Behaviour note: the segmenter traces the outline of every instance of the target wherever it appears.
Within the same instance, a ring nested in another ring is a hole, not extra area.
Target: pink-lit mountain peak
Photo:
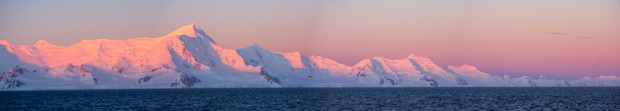
[[[209,36],[205,33],[203,29],[199,26],[193,23],[188,25],[183,26],[172,32],[166,35],[165,37],[183,37],[198,38],[202,38],[206,39],[211,42],[215,44],[217,43]]]
[[[48,41],[41,39],[37,41],[34,45],[34,46],[41,45],[50,45],[50,43]]]
[[[57,47],[57,45],[52,44],[45,40],[41,39],[37,41],[33,46],[38,48],[51,47]]]
[[[201,35],[196,35],[197,33],[202,32],[202,29],[198,26],[197,26],[193,23],[188,25],[183,26],[172,32],[168,34],[168,36],[185,35],[192,37],[196,37]]]

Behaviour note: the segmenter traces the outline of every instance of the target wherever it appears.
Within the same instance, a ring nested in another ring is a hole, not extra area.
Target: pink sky
[[[545,75],[559,77],[574,77],[588,75],[613,75],[620,76],[620,0],[541,0],[533,1],[511,0],[495,1],[491,0],[455,1],[390,1],[342,0],[336,1],[328,0],[256,1],[178,1],[162,2],[158,1],[146,2],[120,1],[35,1],[0,1],[0,35],[0,39],[7,40],[16,44],[31,45],[39,39],[45,39],[55,44],[64,45],[75,43],[82,39],[94,39],[98,38],[119,39],[147,36],[155,37],[164,35],[183,25],[195,23],[203,28],[221,45],[228,48],[238,49],[256,43],[270,50],[287,52],[300,51],[308,55],[318,55],[334,59],[351,66],[362,59],[380,56],[394,59],[404,58],[410,53],[430,58],[441,66],[469,64],[477,67],[483,71],[495,74],[526,75]]]

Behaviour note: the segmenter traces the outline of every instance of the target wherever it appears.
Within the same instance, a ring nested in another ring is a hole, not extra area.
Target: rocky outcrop
[[[190,88],[192,87],[197,83],[203,82],[202,81],[194,76],[188,75],[186,73],[182,73],[180,77],[177,82],[172,83],[170,86],[176,88]]]
[[[457,79],[456,77],[457,84],[461,86],[466,86],[470,83],[466,82],[468,81],[462,78],[458,77]]]
[[[438,83],[433,79],[426,76],[423,76],[420,80],[424,81],[429,82],[429,85],[433,87],[438,87]]]
[[[123,73],[126,69],[127,68],[120,66],[116,65],[112,67],[112,70],[115,72],[119,73]]]
[[[0,75],[0,88],[4,89],[13,88],[17,88],[22,86],[26,84],[25,83],[17,79],[16,78],[20,75],[28,73],[33,71],[23,68],[19,66],[15,66],[2,73],[2,75]]]
[[[12,79],[7,79],[5,80],[0,80],[0,82],[3,82],[4,86],[3,84],[2,89],[15,88],[21,87],[22,86],[26,84],[18,80]]]
[[[8,70],[4,72],[3,71],[3,76],[5,76],[9,77],[14,78],[18,76],[18,74],[24,74],[28,72],[30,72],[30,70],[28,70],[19,66],[14,66],[16,67],[11,68]]]
[[[280,80],[276,77],[269,74],[268,71],[265,70],[265,68],[261,68],[260,74],[263,75],[266,80],[270,83],[272,83],[281,84]]]
[[[150,75],[148,76],[143,77],[139,79],[138,80],[138,84],[146,83],[147,82],[152,78],[155,77]]]

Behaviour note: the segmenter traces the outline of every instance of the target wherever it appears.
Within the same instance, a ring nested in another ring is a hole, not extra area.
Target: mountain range
[[[51,44],[44,40],[39,40],[32,46],[16,46],[5,40],[0,40],[0,88],[7,90],[19,89],[130,89],[153,88],[192,88],[251,87],[561,87],[584,86],[620,86],[620,77],[610,76],[585,77],[571,80],[554,79],[543,76],[529,76],[511,77],[504,75],[495,75],[483,72],[472,66],[468,65],[441,67],[435,64],[431,59],[413,54],[401,59],[389,59],[381,57],[375,57],[363,60],[352,66],[345,65],[321,56],[305,55],[300,52],[285,53],[267,50],[256,44],[240,49],[228,49],[220,46],[198,26],[191,24],[182,27],[173,32],[161,37],[146,37],[123,40],[110,40],[106,39],[86,40],[67,46],[60,46]]]

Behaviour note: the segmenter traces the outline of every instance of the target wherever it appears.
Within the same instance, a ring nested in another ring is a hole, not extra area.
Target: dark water
[[[306,110],[598,110],[611,110],[620,111],[620,88],[611,88],[606,88],[268,88],[246,89],[160,89],[138,90],[78,90],[56,91],[10,91],[0,92],[0,110],[122,110],[159,110],[163,109],[172,110]]]

